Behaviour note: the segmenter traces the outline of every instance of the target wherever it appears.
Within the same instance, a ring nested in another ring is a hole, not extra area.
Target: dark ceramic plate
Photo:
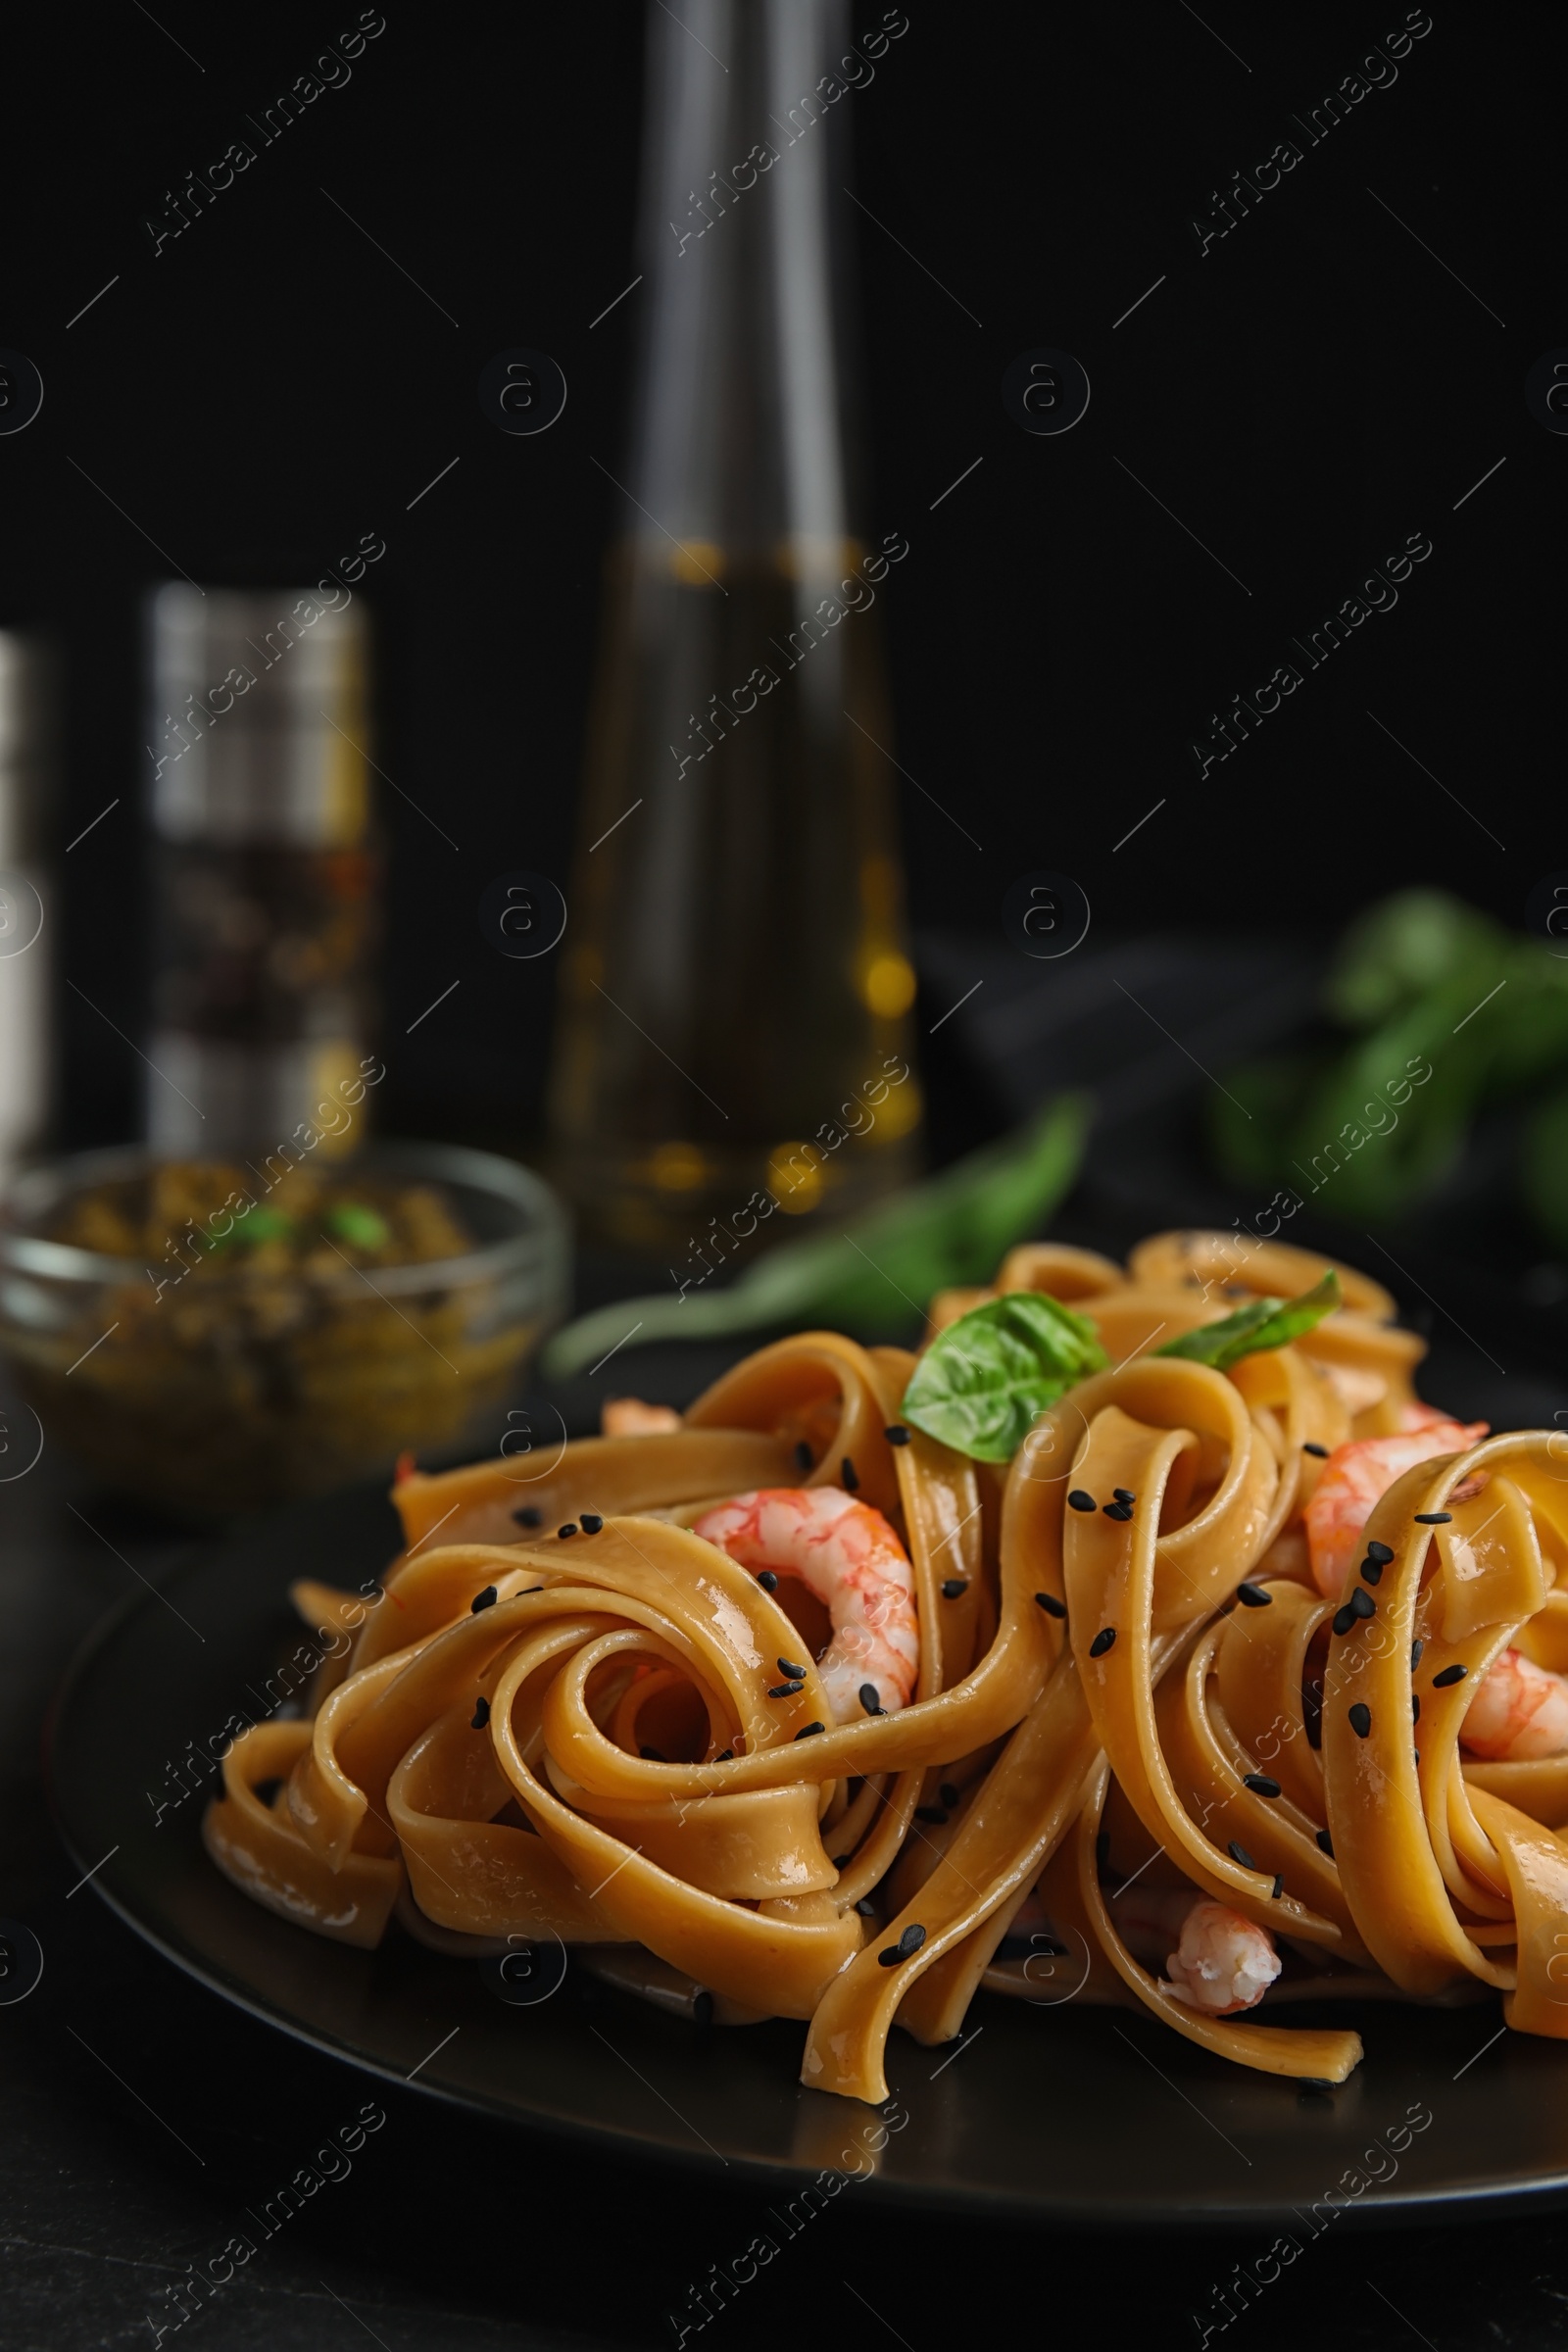
[[[316,2047],[456,2103],[657,2160],[766,2177],[778,2198],[793,2198],[821,2168],[865,2170],[871,2110],[798,2086],[803,2027],[788,2023],[704,2033],[573,1974],[535,2007],[505,2006],[471,1961],[442,1959],[395,1930],[372,1955],[333,1946],[250,1904],[205,1859],[198,1825],[208,1784],[154,1818],[177,1786],[169,1770],[220,1731],[234,1710],[256,1715],[260,1683],[293,1639],[285,1587],[301,1573],[346,1585],[380,1569],[396,1547],[396,1523],[381,1496],[358,1490],[221,1540],[108,1622],[74,1667],[53,1716],[50,1768],[56,1818],[80,1872],[137,1934],[220,1994]],[[928,2051],[895,2032],[888,2072],[907,2122],[891,2134],[861,2194],[900,2204],[1117,2227],[1181,2224],[1324,2226],[1331,2212],[1395,2221],[1440,2205],[1491,2213],[1568,2192],[1568,2047],[1503,2033],[1494,2002],[1440,2013],[1372,2004],[1356,2015],[1368,2055],[1347,2085],[1329,2093],[1229,2067],[1140,2017],[1059,2001],[1040,2007],[980,1995],[958,2045]]]

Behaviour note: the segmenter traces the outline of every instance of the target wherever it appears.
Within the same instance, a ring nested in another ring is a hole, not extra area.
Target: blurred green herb
[[[1309,1330],[1343,1303],[1337,1274],[1331,1268],[1315,1287],[1290,1301],[1270,1297],[1254,1298],[1229,1316],[1180,1336],[1152,1352],[1196,1361],[1223,1371],[1250,1353],[1283,1346]]]
[[[1018,1291],[985,1302],[943,1329],[919,1360],[902,1401],[902,1418],[971,1458],[995,1462],[1010,1461],[1037,1417],[1077,1381],[1109,1365],[1093,1324],[1048,1295]]]
[[[1381,902],[1355,920],[1341,942],[1325,990],[1324,1008],[1349,1041],[1269,1057],[1228,1072],[1210,1114],[1215,1156],[1226,1174],[1242,1182],[1284,1186],[1343,1220],[1389,1221],[1428,1198],[1450,1172],[1481,1111],[1568,1068],[1568,960],[1440,890],[1414,889]],[[1555,1135],[1548,1104],[1531,1122],[1525,1155],[1527,1192],[1544,1230],[1568,1249],[1568,1187],[1542,1135]]]
[[[1558,1253],[1568,1259],[1568,1091],[1558,1091],[1545,1098],[1533,1112],[1526,1129],[1521,1172],[1523,1193],[1540,1228]]]
[[[547,1378],[562,1379],[581,1370],[632,1333],[636,1342],[733,1335],[772,1327],[821,1325],[872,1338],[915,1327],[933,1292],[952,1285],[989,1281],[1008,1247],[1038,1229],[1068,1191],[1080,1164],[1089,1112],[1084,1097],[1067,1095],[1054,1099],[1022,1130],[982,1149],[865,1214],[841,1233],[826,1233],[776,1244],[725,1289],[677,1298],[665,1293],[624,1300],[577,1319],[549,1342],[541,1363]]]
[[[223,1234],[203,1236],[203,1247],[212,1254],[229,1253],[242,1247],[255,1247],[272,1241],[289,1241],[297,1231],[295,1219],[274,1206],[259,1204],[235,1218]]]
[[[379,1250],[387,1243],[390,1230],[386,1219],[372,1207],[359,1202],[339,1201],[328,1210],[322,1223],[329,1232],[352,1247],[368,1250]]]

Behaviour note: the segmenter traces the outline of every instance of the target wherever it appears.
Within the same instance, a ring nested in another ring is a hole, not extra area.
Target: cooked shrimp
[[[868,1711],[860,1692],[870,1685],[881,1712],[898,1713],[911,1696],[920,1658],[911,1565],[893,1528],[879,1512],[831,1485],[805,1489],[764,1490],[739,1495],[707,1512],[694,1523],[694,1531],[749,1569],[798,1578],[828,1609],[834,1635],[816,1665],[836,1723],[858,1721]]]
[[[1364,1526],[1376,1502],[1402,1474],[1424,1460],[1469,1448],[1488,1433],[1489,1424],[1464,1425],[1421,1407],[1430,1418],[1404,1432],[1348,1443],[1333,1449],[1303,1513],[1314,1581],[1322,1593],[1331,1596],[1340,1592],[1355,1559]]]
[[[1476,1688],[1460,1733],[1461,1744],[1478,1759],[1487,1761],[1523,1760],[1568,1753],[1568,1680],[1539,1666],[1515,1648],[1507,1647]]]
[[[647,1403],[632,1396],[607,1400],[602,1409],[602,1434],[608,1438],[671,1433],[682,1427],[680,1414],[668,1406]]]
[[[1190,1887],[1158,1888],[1136,1885],[1110,1899],[1111,1914],[1124,1940],[1137,1957],[1155,1960],[1163,1948],[1167,1982],[1185,2003],[1212,2016],[1230,2015],[1254,2006],[1282,1970],[1271,1934],[1227,1906],[1202,1896]],[[1175,1951],[1167,1948],[1172,1937],[1178,1938]]]
[[[1399,1422],[1401,1432],[1421,1431],[1449,1423],[1454,1418],[1442,1408],[1435,1407],[1417,1399],[1412,1399],[1399,1407]]]

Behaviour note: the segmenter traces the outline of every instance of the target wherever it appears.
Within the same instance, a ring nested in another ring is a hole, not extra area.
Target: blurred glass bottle
[[[51,1092],[51,973],[53,943],[46,920],[46,891],[41,835],[46,808],[56,780],[54,755],[54,674],[48,652],[38,640],[0,630],[0,1182],[43,1143]]]
[[[552,1143],[558,1176],[590,1236],[632,1250],[680,1250],[766,1188],[785,1212],[848,1213],[909,1173],[921,1115],[917,1080],[907,1074],[914,977],[906,950],[888,750],[892,743],[876,602],[907,544],[897,532],[872,547],[858,538],[845,260],[838,231],[849,83],[837,72],[848,29],[839,0],[698,0],[679,16],[651,7],[642,220],[645,316],[623,539],[612,550],[551,1083]]]
[[[155,1148],[179,1156],[269,1150],[312,1126],[341,1081],[358,1076],[369,1023],[369,966],[375,940],[381,863],[371,836],[368,759],[367,624],[350,591],[333,578],[315,590],[239,591],[167,582],[149,597],[149,752],[155,765],[150,807],[154,845],[155,956],[147,1094],[147,1135]],[[343,1151],[361,1140],[361,1123],[352,1119],[320,1148]]]

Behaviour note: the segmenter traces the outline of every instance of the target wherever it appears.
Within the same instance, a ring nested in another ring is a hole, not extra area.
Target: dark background
[[[1411,881],[1443,882],[1515,922],[1538,876],[1568,861],[1543,821],[1556,784],[1557,510],[1568,450],[1526,414],[1524,373],[1564,329],[1560,109],[1568,27],[1561,10],[1436,4],[1432,32],[1206,259],[1187,227],[1406,11],[1226,5],[977,11],[916,1],[870,86],[847,99],[862,213],[843,203],[863,295],[873,526],[911,542],[884,596],[901,761],[984,846],[902,784],[906,855],[932,1017],[967,984],[961,941],[1004,958],[1001,901],[1018,874],[1050,866],[1085,885],[1100,942],[1161,932],[1325,937],[1365,901]],[[604,551],[624,514],[593,459],[620,472],[641,289],[589,327],[634,274],[641,9],[387,12],[345,87],[325,95],[155,260],[143,220],[315,60],[358,10],[212,11],[162,1],[13,23],[0,100],[8,231],[0,340],[37,362],[47,392],[37,422],[1,445],[0,622],[50,627],[66,649],[66,767],[53,830],[64,877],[59,968],[134,1035],[145,956],[137,597],[178,566],[205,583],[270,566],[311,580],[371,531],[388,543],[368,581],[381,644],[377,763],[461,845],[455,853],[396,792],[380,795],[390,861],[383,1124],[396,1131],[537,1141],[552,973],[491,953],[475,921],[485,884],[519,865],[566,878]],[[25,2346],[140,2344],[152,2298],[227,2235],[234,2206],[369,2093],[357,2076],[280,2039],[178,1977],[72,1882],[42,1807],[34,1726],[75,1640],[168,1551],[90,1501],[96,1536],[68,1518],[55,1463],[10,1497],[0,1566],[8,1586],[0,1909],[37,1928],[51,1973],[9,2024],[0,2228],[8,2340]],[[219,2346],[656,2343],[686,2283],[746,2238],[754,2197],[558,2153],[432,2109],[391,2092],[383,2157],[197,2331]],[[1197,2342],[1190,2315],[1255,2242],[1076,2243],[869,2217],[823,2222],[819,2247],[738,2324],[760,2344],[850,2324],[883,2340],[842,2291],[858,2278],[909,2350],[1086,2312],[1108,2341]],[[1523,2345],[1559,2341],[1568,2286],[1560,2224],[1542,2220],[1333,2244],[1228,2341]],[[1391,613],[1371,619],[1232,760],[1200,782],[1188,741],[1414,531],[1435,543]],[[140,1064],[68,990],[60,1141],[84,1145],[136,1131]],[[513,344],[550,351],[571,387],[565,415],[538,440],[502,437],[474,397],[483,362]],[[1094,385],[1085,419],[1061,440],[1025,436],[1002,410],[1004,368],[1040,344],[1075,352]],[[924,1046],[940,1152],[1000,1111],[947,1055],[958,1023]],[[124,2086],[135,2082],[217,2168],[199,2173]],[[463,986],[410,1036],[407,1025],[456,977]],[[1481,1409],[1448,1369],[1434,1394]]]
[[[1399,68],[1316,148],[1290,125],[1406,13],[1404,9],[1188,11],[1183,6],[977,13],[918,7],[848,112],[863,213],[840,199],[862,284],[875,530],[902,529],[912,547],[885,595],[901,761],[984,846],[977,853],[919,792],[900,784],[915,924],[997,937],[1007,883],[1042,865],[1081,880],[1102,935],[1162,924],[1332,927],[1359,903],[1408,880],[1446,881],[1517,922],[1531,883],[1561,857],[1537,834],[1558,612],[1553,525],[1568,447],[1531,421],[1521,390],[1530,362],[1562,339],[1560,102],[1568,28],[1560,10],[1443,7]],[[528,1140],[537,1134],[552,974],[487,949],[474,910],[491,876],[522,864],[565,879],[604,550],[625,511],[591,458],[620,472],[641,288],[589,329],[633,275],[642,31],[640,10],[391,11],[351,74],[268,148],[246,126],[359,12],[188,10],[37,13],[17,29],[4,106],[9,257],[0,339],[34,358],[47,387],[38,421],[0,447],[5,512],[0,618],[50,624],[67,647],[68,761],[57,847],[122,797],[67,865],[62,968],[101,1005],[134,1006],[144,958],[137,807],[150,770],[138,702],[138,591],[177,565],[206,582],[271,559],[311,578],[373,530],[389,550],[368,578],[381,636],[378,764],[461,845],[457,853],[395,792],[379,796],[392,858],[385,988],[389,1127]],[[1376,616],[1203,783],[1188,742],[1413,531],[1435,542],[1393,612]],[[68,991],[64,1141],[83,1144],[134,1131],[139,1065]],[[492,352],[520,343],[552,352],[570,384],[566,413],[546,436],[508,439],[480,415],[474,382]],[[1026,436],[1002,411],[1005,365],[1041,343],[1074,351],[1094,386],[1088,415],[1061,439]],[[1201,260],[1188,220],[1289,134],[1304,160]],[[258,161],[155,258],[144,220],[242,134]],[[464,986],[409,1039],[407,1023],[457,976]],[[1465,808],[1378,731],[1370,709]]]

